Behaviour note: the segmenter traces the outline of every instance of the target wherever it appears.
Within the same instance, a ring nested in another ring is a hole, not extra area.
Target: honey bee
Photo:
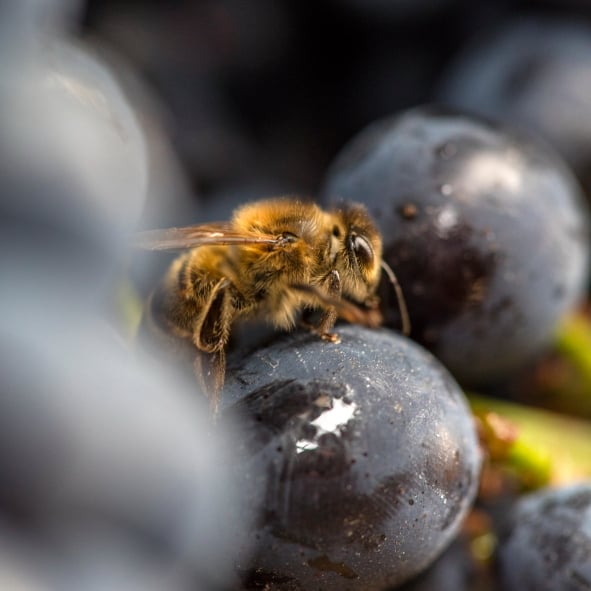
[[[335,343],[340,340],[332,330],[337,318],[374,327],[381,323],[377,290],[382,270],[386,272],[396,291],[404,334],[410,333],[410,323],[402,292],[394,274],[382,259],[382,239],[365,207],[353,203],[326,212],[314,203],[291,198],[275,198],[244,205],[236,210],[230,222],[216,223],[141,232],[136,235],[135,247],[151,250],[189,250],[173,262],[160,284],[150,296],[147,311],[152,325],[168,334],[191,342],[197,349],[194,372],[209,397],[212,413],[216,413],[225,375],[226,351],[233,324],[238,319],[261,318],[281,329],[292,329],[298,319],[305,323],[305,314],[317,310],[317,322],[307,326],[323,339]]]

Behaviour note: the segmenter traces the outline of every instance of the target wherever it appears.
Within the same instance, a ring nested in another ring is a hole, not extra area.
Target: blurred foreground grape
[[[0,65],[3,74],[0,83],[0,232],[4,247],[0,255],[0,266],[5,279],[0,287],[0,305],[9,306],[18,303],[23,291],[36,296],[37,305],[62,307],[61,312],[99,306],[121,269],[121,260],[129,234],[139,219],[146,198],[147,168],[145,141],[134,112],[110,68],[59,27],[44,28],[40,25],[52,17],[52,5],[26,0],[19,11],[7,4],[0,6],[0,35],[4,34]]]
[[[433,357],[413,343],[390,332],[347,326],[337,328],[343,343],[331,346],[313,335],[297,333],[258,350],[243,359],[236,355],[230,362],[223,412],[238,421],[245,431],[236,468],[244,476],[244,492],[262,511],[250,538],[258,550],[251,567],[250,589],[267,580],[273,589],[378,590],[401,583],[431,563],[453,539],[475,495],[481,458],[471,417],[462,394],[455,382]]]
[[[177,380],[130,353],[112,331],[95,324],[71,326],[63,321],[29,323],[22,317],[12,324],[4,318],[0,332],[0,444],[0,464],[3,476],[0,486],[0,514],[2,522],[10,524],[15,532],[57,562],[71,555],[78,565],[68,576],[68,566],[60,576],[71,578],[68,589],[86,588],[83,577],[96,575],[101,561],[118,560],[119,567],[143,576],[146,568],[159,589],[178,589],[192,581],[204,590],[228,580],[247,518],[226,465],[230,431],[213,433],[202,400]],[[120,551],[110,556],[110,545],[121,545]],[[34,338],[41,331],[53,338]]]
[[[529,137],[512,130],[456,112],[419,107],[402,115],[373,123],[345,146],[328,172],[324,192],[326,201],[355,200],[366,203],[377,221],[384,237],[384,257],[396,273],[406,297],[413,326],[412,337],[429,347],[463,383],[480,384],[506,377],[548,347],[560,320],[581,301],[586,288],[589,259],[588,212],[575,179],[559,157]],[[391,325],[399,326],[392,290],[385,293]]]
[[[0,388],[0,546],[2,550],[1,587],[72,590],[211,590],[233,582],[233,567],[248,521],[225,460],[233,431],[213,431],[200,395],[170,372],[132,352],[117,330],[106,323],[106,303],[127,254],[127,237],[139,218],[146,197],[147,168],[144,138],[133,111],[109,67],[63,35],[58,26],[42,29],[43,14],[51,16],[51,7],[27,1],[16,11],[2,4],[0,29],[19,31],[0,58],[3,75],[0,86]]]
[[[0,122],[2,129],[2,177],[5,183],[13,179],[30,179],[47,185],[48,197],[37,201],[27,200],[24,194],[16,194],[11,202],[4,198],[2,205],[10,207],[9,211],[35,216],[50,215],[60,216],[63,225],[68,224],[70,231],[87,232],[92,236],[99,230],[129,232],[138,219],[144,204],[147,182],[146,147],[136,117],[109,68],[76,41],[58,37],[31,39],[29,47],[23,39],[14,63],[3,63],[4,76],[0,88],[2,99]],[[67,198],[56,191],[56,187],[69,186],[70,192]]]

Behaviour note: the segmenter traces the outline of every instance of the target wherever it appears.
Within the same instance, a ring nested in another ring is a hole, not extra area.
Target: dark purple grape
[[[591,588],[591,481],[562,488],[549,489],[524,497],[518,501],[505,534],[501,536],[498,557],[499,573],[503,584],[502,591],[584,591]]]
[[[588,189],[591,185],[590,165],[591,160],[591,26],[579,20],[554,17],[530,17],[512,21],[486,35],[481,35],[466,46],[444,76],[439,95],[439,101],[454,107],[466,109],[530,129],[547,139],[573,168]]]
[[[314,590],[379,590],[402,582],[429,565],[452,540],[475,495],[481,458],[471,416],[462,392],[446,370],[425,350],[393,332],[344,325],[337,330],[343,341],[337,345],[324,342],[316,336],[297,332],[243,358],[230,359],[223,413],[239,421],[245,432],[236,468],[244,474],[244,493],[262,506],[260,518],[250,537],[259,550],[251,566],[246,588],[297,589]]]
[[[365,129],[344,148],[328,172],[324,192],[325,200],[333,204],[342,199],[364,202],[376,219],[384,237],[384,257],[397,274],[406,298],[413,327],[411,336],[431,349],[462,382],[475,384],[500,379],[527,362],[548,344],[561,317],[577,303],[585,291],[589,256],[588,214],[574,178],[556,155],[529,137],[483,120],[433,108],[418,108],[393,118],[379,121]],[[383,292],[389,325],[400,326],[396,303],[391,290]]]

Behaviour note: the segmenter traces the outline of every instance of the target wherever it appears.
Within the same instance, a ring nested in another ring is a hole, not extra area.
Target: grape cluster
[[[0,4],[0,559],[0,588],[195,591],[440,591],[590,588],[591,426],[591,321],[589,317],[591,110],[591,8],[578,0],[463,1],[347,0],[200,0],[196,1],[26,0]],[[337,323],[338,344],[299,328],[284,335],[261,322],[234,327],[219,415],[213,420],[193,374],[194,349],[147,356],[137,332],[142,305],[173,257],[132,252],[130,235],[139,229],[226,220],[240,203],[279,195],[317,200],[327,210],[346,200],[364,204],[381,230],[384,258],[399,281],[413,324],[410,337],[400,335],[401,313],[390,281],[380,284],[381,329]]]

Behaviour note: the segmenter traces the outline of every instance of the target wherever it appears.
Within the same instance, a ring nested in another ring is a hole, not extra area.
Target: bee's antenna
[[[411,325],[410,318],[403,293],[400,285],[393,270],[391,268],[383,259],[380,265],[388,277],[395,291],[398,305],[401,317],[402,332],[405,336],[409,336],[411,331]]]

